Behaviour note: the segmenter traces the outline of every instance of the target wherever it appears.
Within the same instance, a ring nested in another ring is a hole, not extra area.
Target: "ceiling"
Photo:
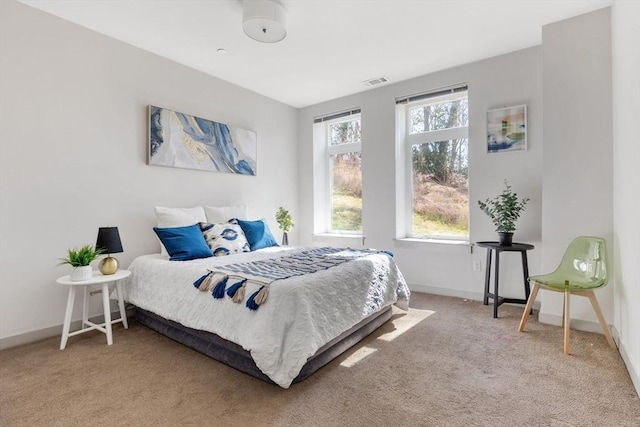
[[[272,44],[258,43],[242,32],[242,1],[237,0],[23,0],[21,2],[140,48],[238,85],[295,107],[302,107],[370,89],[360,82],[382,76],[389,80],[388,84],[540,44],[541,26],[611,5],[611,0],[280,0],[287,12],[287,37],[281,42]],[[227,49],[224,55],[216,53],[219,48]]]

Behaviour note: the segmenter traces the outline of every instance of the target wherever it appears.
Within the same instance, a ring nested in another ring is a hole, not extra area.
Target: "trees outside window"
[[[343,119],[327,123],[328,146],[327,151],[329,170],[329,198],[330,232],[362,233],[362,166],[361,149],[362,145],[360,116],[356,115]]]
[[[468,103],[466,91],[407,104],[407,131],[406,142],[409,148],[411,171],[407,181],[411,189],[410,208],[411,217],[409,235],[413,237],[469,238],[468,221],[469,214],[468,189]]]

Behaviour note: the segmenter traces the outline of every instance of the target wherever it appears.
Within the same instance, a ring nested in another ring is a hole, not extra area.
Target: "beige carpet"
[[[571,356],[562,356],[562,328],[537,323],[535,315],[529,321],[526,334],[516,331],[522,308],[502,305],[499,319],[492,319],[491,306],[483,306],[480,302],[414,293],[409,314],[394,309],[394,318],[355,347],[300,384],[287,390],[261,382],[174,342],[132,321],[128,331],[118,325],[114,331],[114,345],[106,347],[104,334],[93,332],[70,338],[66,351],[58,351],[59,337],[0,352],[0,426],[250,426],[255,425],[286,426],[311,425],[330,426],[640,426],[640,402],[618,352],[609,349],[603,335],[572,331]]]

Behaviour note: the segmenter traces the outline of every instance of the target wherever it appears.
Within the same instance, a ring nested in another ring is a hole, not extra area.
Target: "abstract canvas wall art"
[[[527,146],[526,113],[526,105],[515,106],[497,109],[487,111],[487,153],[526,150]]]
[[[257,157],[257,137],[256,132],[151,105],[149,105],[149,128],[148,165],[154,165],[247,175],[256,175]]]

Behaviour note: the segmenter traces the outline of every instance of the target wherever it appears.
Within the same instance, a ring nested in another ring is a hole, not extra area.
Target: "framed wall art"
[[[256,132],[155,106],[149,104],[149,122],[148,165],[163,166],[247,175],[256,175],[257,157],[257,136]]]
[[[487,112],[487,153],[527,150],[527,110],[526,105],[515,106],[489,110]]]

